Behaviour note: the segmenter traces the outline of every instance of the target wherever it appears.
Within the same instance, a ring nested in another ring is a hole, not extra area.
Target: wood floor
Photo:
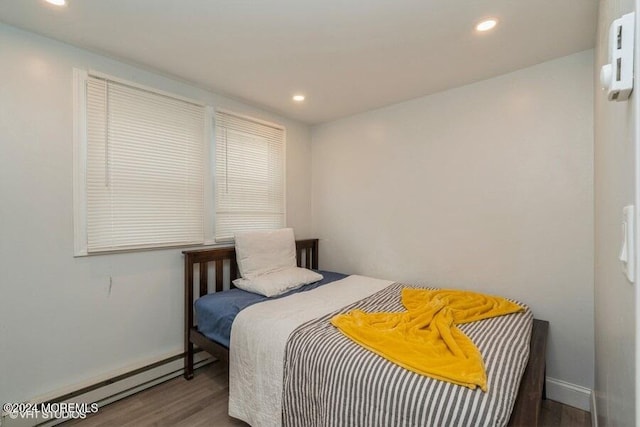
[[[209,366],[196,370],[193,380],[187,381],[181,376],[101,408],[97,413],[89,416],[84,420],[74,421],[62,424],[64,427],[78,424],[82,427],[103,426],[133,427],[142,426],[205,426],[209,427],[226,426],[248,426],[243,422],[232,418],[227,415],[228,394],[228,373],[226,368],[223,364],[215,362]]]
[[[591,414],[588,412],[568,406],[562,404],[551,400],[543,401],[542,410],[542,426],[579,426],[592,427]]]
[[[98,412],[82,420],[68,422],[61,425],[69,426],[78,424],[82,427],[113,426],[123,427],[132,426],[204,426],[212,427],[237,426],[247,426],[246,423],[233,419],[227,415],[228,392],[228,373],[225,366],[217,362],[196,371],[194,379],[189,382],[179,377],[124,399],[101,408]],[[590,413],[548,400],[543,402],[542,415],[542,425],[547,427],[560,426],[591,427]]]

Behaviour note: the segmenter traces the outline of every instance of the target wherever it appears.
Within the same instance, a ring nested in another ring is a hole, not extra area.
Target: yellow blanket
[[[366,313],[360,310],[355,310],[332,318],[331,323],[348,337],[369,350],[409,370],[441,380],[447,381],[474,389],[479,386],[483,391],[487,391],[487,379],[483,360],[479,351],[471,340],[454,325],[522,311],[522,307],[503,298],[466,291],[448,290],[432,290],[405,288],[402,291],[402,302],[407,311],[396,313]]]

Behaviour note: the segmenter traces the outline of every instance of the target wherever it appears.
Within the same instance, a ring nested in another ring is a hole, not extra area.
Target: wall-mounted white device
[[[607,92],[608,99],[612,101],[624,101],[628,99],[633,89],[634,47],[634,39],[635,13],[624,14],[621,18],[614,20],[610,27],[608,49],[608,56],[609,64],[602,66],[600,74],[600,80],[603,87]]]
[[[635,252],[634,231],[635,227],[634,220],[634,212],[635,210],[633,205],[630,205],[623,208],[623,221],[622,225],[623,243],[619,259],[623,265],[623,270],[628,280],[632,283],[635,281],[635,270],[634,266],[635,260]]]

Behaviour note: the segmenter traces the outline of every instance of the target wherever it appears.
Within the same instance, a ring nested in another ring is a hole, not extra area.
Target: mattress
[[[233,323],[229,356],[229,415],[242,420],[253,426],[268,427],[282,425],[282,404],[284,352],[288,338],[295,329],[305,323],[360,300],[392,284],[392,281],[376,279],[357,275],[351,275],[345,278],[307,292],[297,293],[290,296],[253,305],[240,312]]]
[[[252,305],[265,301],[282,298],[296,293],[305,292],[344,278],[346,274],[324,271],[317,271],[324,276],[322,280],[301,287],[275,297],[268,297],[236,288],[225,291],[208,294],[199,298],[194,302],[195,316],[198,327],[198,331],[210,339],[229,348],[232,323],[240,311]]]
[[[516,398],[520,380],[528,359],[529,345],[533,317],[530,310],[458,326],[477,345],[485,361],[489,389],[486,393],[412,373],[366,350],[347,338],[329,323],[332,316],[357,308],[367,311],[401,311],[400,291],[405,285],[359,276],[350,276],[312,291],[255,305],[240,313],[233,325],[230,355],[230,381],[229,414],[252,425],[269,426],[359,425],[366,426],[478,425],[499,426],[507,423]]]
[[[329,321],[334,315],[358,308],[366,312],[396,312],[404,310],[400,295],[406,285],[395,284],[357,303],[307,323],[294,331],[289,338],[285,352],[283,408],[283,426],[342,426],[347,425],[370,426],[501,426],[507,425],[516,398],[521,376],[527,364],[533,315],[530,310],[469,323],[457,326],[477,345],[484,359],[488,380],[488,391],[484,392],[478,388],[472,389],[411,372],[367,350],[344,336]]]

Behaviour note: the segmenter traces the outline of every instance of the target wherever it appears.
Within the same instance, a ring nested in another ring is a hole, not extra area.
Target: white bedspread
[[[241,311],[234,320],[231,333],[229,372],[229,415],[242,420],[255,427],[280,426],[282,422],[282,396],[284,353],[288,337],[297,327],[304,323],[358,301],[392,284],[394,282],[361,276],[353,275],[346,278],[320,287],[316,289],[291,295],[285,298],[268,301],[253,305]]]

